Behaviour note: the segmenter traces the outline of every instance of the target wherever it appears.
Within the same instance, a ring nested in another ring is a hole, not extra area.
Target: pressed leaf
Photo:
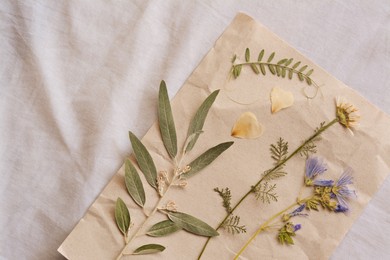
[[[216,90],[207,97],[201,105],[190,123],[189,128],[187,134],[187,138],[191,136],[192,134],[196,133],[200,133],[203,127],[206,118],[210,108],[214,102],[220,90]],[[185,152],[187,152],[191,151],[195,144],[199,136],[199,134],[197,134],[187,145]]]
[[[146,201],[145,194],[142,182],[135,167],[133,165],[129,159],[127,159],[125,163],[125,182],[128,192],[132,198],[139,206],[143,207]]]
[[[183,174],[183,177],[187,178],[191,177],[203,169],[210,164],[221,154],[231,146],[234,142],[225,142],[213,147],[209,149],[194,160],[189,165],[191,168],[189,172]]]
[[[268,64],[268,67],[271,73],[274,75],[276,74],[275,66],[270,64]]]
[[[269,57],[267,61],[267,62],[271,62],[273,59],[275,55],[275,52],[273,52]]]
[[[130,221],[131,221],[129,212],[127,207],[121,198],[118,197],[116,202],[115,211],[115,217],[116,223],[120,231],[125,235],[126,235],[130,225]]]
[[[291,79],[292,79],[293,75],[293,69],[289,69],[288,78]]]
[[[314,70],[312,69],[310,70],[306,73],[307,78],[308,77],[310,77]]]
[[[145,177],[148,182],[152,187],[157,188],[156,179],[157,181],[157,171],[155,165],[151,156],[144,145],[141,142],[132,132],[129,132],[129,135],[132,146],[139,166]]]
[[[297,74],[300,81],[303,81],[304,79],[303,74],[300,72],[297,73]]]
[[[293,59],[294,58],[291,58],[286,62],[285,66],[288,66],[292,63]]]
[[[264,55],[264,49],[262,49],[259,54],[258,57],[258,58],[259,63],[262,59]]]
[[[237,55],[234,55],[232,58],[231,62],[234,63],[237,57]]]
[[[182,227],[174,222],[170,220],[165,220],[158,223],[157,223],[150,228],[146,234],[150,236],[156,237],[160,237],[168,235],[173,233],[182,229]]]
[[[277,65],[275,66],[277,75],[278,76],[282,75],[281,74],[281,70],[280,66]]]
[[[302,67],[299,71],[299,72],[303,72],[308,66],[306,65]]]
[[[249,62],[250,60],[250,52],[249,48],[246,48],[245,54],[245,58],[246,62]]]
[[[308,85],[312,85],[312,80],[308,77],[305,78]]]
[[[266,75],[265,65],[262,63],[261,62],[260,67],[261,71],[263,75]]]
[[[174,222],[180,226],[185,230],[189,232],[197,235],[210,237],[213,236],[219,236],[218,232],[206,223],[192,216],[185,213],[177,212],[169,212],[168,215],[169,219]]]
[[[165,81],[161,81],[159,93],[158,112],[158,117],[160,130],[163,142],[166,149],[171,158],[175,157],[177,153],[177,139],[174,121],[173,117],[170,103],[169,98]]]
[[[134,250],[133,255],[139,255],[152,254],[161,252],[165,250],[165,247],[161,245],[157,244],[146,244]]]
[[[281,65],[287,61],[287,59],[283,59],[279,61],[278,61],[277,65]]]
[[[252,69],[255,73],[255,74],[259,74],[260,72],[256,64],[250,64],[250,65]]]
[[[292,68],[295,69],[301,64],[300,60],[299,62],[295,63]]]
[[[286,76],[286,67],[283,67],[282,70],[281,74],[283,78]]]

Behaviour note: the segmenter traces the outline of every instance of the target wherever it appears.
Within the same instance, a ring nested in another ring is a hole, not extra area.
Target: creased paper
[[[303,227],[296,236],[294,246],[283,246],[278,244],[274,233],[261,233],[242,255],[243,259],[328,259],[390,171],[390,139],[386,138],[390,124],[390,118],[348,87],[303,56],[264,27],[245,14],[238,15],[188,79],[172,101],[172,109],[178,130],[177,136],[179,143],[183,143],[190,120],[203,100],[214,90],[222,89],[210,111],[203,130],[208,134],[200,135],[197,146],[191,152],[192,157],[199,155],[204,147],[209,147],[225,141],[235,141],[234,145],[201,173],[190,179],[187,187],[183,190],[170,190],[167,198],[175,200],[180,211],[195,215],[215,228],[225,215],[219,196],[212,190],[216,187],[230,187],[234,203],[258,180],[263,172],[273,166],[269,156],[269,145],[282,137],[288,141],[291,151],[299,146],[322,121],[331,121],[335,116],[335,96],[344,96],[359,109],[362,121],[352,137],[341,125],[336,125],[323,134],[317,148],[317,155],[324,157],[328,163],[328,177],[337,178],[348,165],[354,169],[354,187],[358,197],[350,202],[351,211],[345,215],[322,212],[311,212],[309,217],[300,219]],[[114,216],[115,201],[119,195],[129,207],[135,229],[140,224],[144,217],[138,207],[127,194],[124,182],[124,166],[113,178],[61,246],[58,251],[69,259],[114,259],[123,247],[123,238],[115,223]],[[284,168],[289,174],[278,181],[279,202],[267,205],[249,197],[237,210],[248,229],[248,233],[233,236],[220,229],[220,236],[212,238],[202,259],[231,259],[264,220],[289,205],[299,192],[303,178],[304,158],[296,155]],[[314,69],[312,76],[321,86],[321,94],[309,101],[302,93],[305,85],[298,80],[290,80],[270,75],[264,76],[255,74],[249,69],[243,69],[238,79],[228,79],[233,54],[243,55],[246,48],[259,51],[263,49],[277,52],[282,57],[292,57]],[[178,232],[169,236],[157,239],[141,235],[135,242],[133,249],[147,243],[161,243],[167,249],[159,254],[146,256],[145,259],[196,259],[206,239],[184,232]],[[254,111],[265,128],[261,139],[237,139],[230,136],[232,127],[239,116],[246,111]],[[159,170],[164,170],[168,165],[169,156],[165,151],[158,129],[155,123],[142,140],[149,150]],[[269,107],[269,94],[274,86],[282,86],[296,97],[293,105],[281,113],[271,114]],[[148,200],[146,208],[151,208],[158,198],[152,190],[144,185]],[[150,226],[165,218],[157,215],[150,222]]]

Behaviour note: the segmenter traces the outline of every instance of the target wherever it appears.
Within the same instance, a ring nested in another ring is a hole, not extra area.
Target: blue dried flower
[[[291,213],[285,214],[282,216],[282,220],[286,222],[287,221],[291,218],[297,216],[308,216],[308,214],[302,213],[301,212],[305,209],[306,205],[307,204],[303,204],[301,205],[293,211]]]
[[[310,156],[306,161],[305,183],[307,186],[311,186],[314,184],[313,180],[317,175],[321,174],[327,170],[327,166],[323,159],[323,158],[312,156]]]
[[[301,229],[301,224],[296,224],[294,227],[294,232],[295,232]]]
[[[333,180],[314,180],[312,183],[316,186],[320,186],[327,187],[333,186],[334,182]]]
[[[335,210],[335,212],[344,212],[348,211],[349,208],[346,199],[356,196],[356,194],[354,190],[350,190],[347,185],[352,184],[353,184],[352,170],[351,168],[347,168],[336,183],[336,185],[332,187],[332,192],[336,197],[338,204]]]

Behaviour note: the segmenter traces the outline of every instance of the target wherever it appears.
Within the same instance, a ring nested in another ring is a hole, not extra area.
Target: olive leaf
[[[190,168],[191,168],[189,172],[183,174],[183,177],[187,178],[191,177],[200,171],[207,166],[212,162],[221,154],[231,146],[234,142],[225,142],[213,147],[209,149],[194,160],[189,164]]]
[[[155,165],[151,156],[144,145],[141,142],[131,131],[129,131],[129,135],[130,139],[139,167],[143,173],[145,177],[148,182],[152,187],[157,188],[156,179],[157,181],[157,171]]]
[[[143,207],[145,203],[146,199],[145,197],[145,193],[142,182],[135,167],[133,165],[129,159],[127,159],[125,163],[125,183],[129,194],[132,198],[139,206]]]
[[[160,130],[163,142],[166,149],[171,158],[175,157],[177,153],[177,139],[174,121],[173,117],[170,103],[169,98],[165,81],[161,81],[159,93],[158,112],[158,117]]]
[[[206,223],[192,216],[185,213],[179,212],[168,212],[168,216],[170,220],[182,227],[185,230],[189,232],[197,235],[210,237],[213,236],[218,236],[219,234],[218,232]]]
[[[211,106],[214,102],[220,90],[216,90],[207,97],[201,105],[197,111],[190,124],[188,129],[187,138],[191,136],[193,134],[201,131],[208,113]],[[200,135],[196,135],[188,144],[185,151],[186,153],[192,150],[199,136]]]
[[[115,217],[116,223],[120,231],[126,236],[130,225],[131,220],[129,212],[127,207],[121,198],[118,197],[116,202],[115,211]]]
[[[157,244],[146,244],[134,250],[133,255],[139,255],[152,254],[161,252],[165,250],[165,247],[161,245]]]
[[[170,220],[166,220],[159,222],[154,225],[150,228],[146,234],[150,236],[156,237],[160,237],[168,235],[173,233],[182,229],[182,227],[176,223]]]

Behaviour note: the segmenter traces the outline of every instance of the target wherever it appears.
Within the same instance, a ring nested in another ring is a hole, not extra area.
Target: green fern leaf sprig
[[[272,201],[277,202],[277,195],[275,191],[276,187],[276,184],[271,185],[267,182],[264,182],[258,186],[253,188],[253,190],[255,194],[256,199],[260,200],[264,203],[268,203],[269,205]]]
[[[245,225],[240,225],[240,217],[238,216],[230,215],[230,217],[224,221],[224,222],[221,227],[223,228],[229,233],[233,234],[233,235],[242,233],[246,233],[246,229]]]
[[[215,188],[214,187],[214,191],[218,193],[222,199],[223,201],[223,203],[222,204],[228,214],[230,214],[232,210],[231,205],[231,192],[229,188],[227,187],[223,189]]]
[[[272,75],[276,75],[278,77],[287,78],[291,80],[293,77],[293,75],[297,75],[297,78],[302,82],[306,82],[309,86],[313,85],[319,87],[315,82],[311,77],[311,76],[314,71],[313,69],[308,70],[308,65],[302,65],[302,61],[296,61],[292,58],[284,58],[279,60],[275,62],[274,60],[276,53],[272,52],[267,59],[264,59],[265,53],[264,49],[260,51],[257,61],[250,61],[250,51],[248,47],[245,52],[245,62],[236,64],[235,63],[237,55],[233,55],[231,73],[235,79],[239,77],[241,73],[243,66],[250,66],[255,74],[262,74],[264,77],[267,73],[267,69]]]

